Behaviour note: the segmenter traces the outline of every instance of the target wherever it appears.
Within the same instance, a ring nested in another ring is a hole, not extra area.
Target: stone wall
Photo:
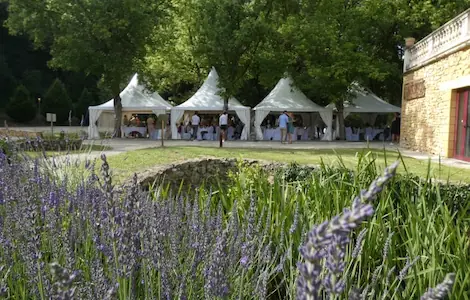
[[[418,69],[410,71],[404,75],[404,86],[406,92],[406,85],[412,82],[416,82],[420,80],[424,80],[425,96],[408,101],[405,91],[402,103],[401,146],[413,150],[447,157],[451,157],[453,153],[455,119],[456,93],[456,87],[449,87],[448,83],[470,75],[470,48],[465,48]]]
[[[83,140],[34,140],[32,141],[21,141],[17,143],[18,148],[25,151],[70,151],[79,150],[82,145]]]
[[[179,186],[183,180],[183,185],[197,187],[203,182],[211,184],[218,183],[222,183],[228,179],[227,175],[229,171],[238,171],[238,160],[234,159],[204,158],[183,161],[178,163],[154,167],[138,175],[138,184],[144,189],[148,189],[152,184],[169,183],[174,186]],[[287,164],[263,161],[255,160],[244,160],[243,162],[248,165],[258,165],[264,170],[268,172],[274,172],[280,168],[288,166]],[[317,167],[313,166],[305,166],[313,171]],[[125,185],[131,184],[128,181]]]

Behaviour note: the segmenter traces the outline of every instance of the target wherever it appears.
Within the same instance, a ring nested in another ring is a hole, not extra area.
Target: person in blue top
[[[288,120],[287,111],[284,111],[279,117],[279,126],[281,133],[281,143],[284,143],[287,139],[287,132]]]

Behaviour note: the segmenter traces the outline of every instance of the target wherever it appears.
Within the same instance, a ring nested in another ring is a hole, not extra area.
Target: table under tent
[[[354,83],[352,86],[353,98],[349,101],[344,101],[344,110],[343,114],[346,126],[345,125],[346,140],[351,141],[357,141],[364,140],[368,141],[379,140],[385,140],[391,137],[385,121],[380,124],[376,123],[377,117],[380,115],[392,114],[401,112],[401,108],[393,105],[383,100],[373,93],[362,88],[358,84]],[[360,116],[362,126],[347,125],[348,117],[354,115]],[[336,111],[336,106],[333,103],[326,106]],[[339,128],[339,122],[338,118],[335,118],[335,128]],[[334,137],[339,138],[339,130],[334,130]]]
[[[193,96],[183,103],[171,109],[171,123],[172,139],[190,139],[192,135],[192,129],[190,125],[191,118],[196,111],[201,119],[197,134],[197,140],[218,140],[220,135],[219,122],[219,117],[224,108],[224,100],[219,94],[221,90],[218,86],[219,76],[213,67],[208,76],[203,84]],[[227,140],[235,140],[233,139],[247,140],[250,132],[250,108],[242,105],[238,100],[232,97],[228,102],[229,126],[227,130]],[[235,122],[235,115],[240,120]]]
[[[120,94],[122,106],[122,118],[121,136],[126,137],[134,136],[144,137],[148,136],[157,140],[161,138],[162,131],[161,126],[157,120],[158,116],[168,114],[173,106],[166,101],[156,92],[150,92],[142,85],[138,81],[138,75],[135,74],[125,89]],[[90,122],[88,128],[88,135],[89,139],[100,139],[100,132],[114,132],[114,123],[115,119],[114,106],[114,100],[112,99],[107,102],[97,106],[93,106],[89,107],[89,116]]]
[[[300,90],[294,86],[291,78],[287,77],[281,79],[270,93],[254,108],[255,114],[254,126],[257,140],[273,140],[280,141],[281,137],[280,129],[277,125],[278,116],[284,111],[294,114],[296,120],[294,133],[291,140],[308,140],[319,139],[323,137],[331,141],[332,137],[329,131],[323,132],[322,128],[329,128],[333,118],[333,110],[330,108],[326,108],[316,104],[312,101]]]

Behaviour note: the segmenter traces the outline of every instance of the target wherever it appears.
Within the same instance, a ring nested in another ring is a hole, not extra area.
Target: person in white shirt
[[[197,139],[197,135],[198,129],[200,122],[200,117],[198,116],[198,112],[194,112],[196,113],[192,116],[191,122],[192,128],[192,140],[193,140]]]
[[[222,140],[223,143],[225,141],[225,137],[226,131],[228,127],[228,115],[226,111],[225,111],[220,115],[219,120],[219,126],[221,130]]]

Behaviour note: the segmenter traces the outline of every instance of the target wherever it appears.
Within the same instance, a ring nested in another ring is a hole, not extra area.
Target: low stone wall
[[[235,159],[203,158],[201,159],[194,159],[168,165],[158,166],[143,172],[137,176],[138,183],[143,189],[147,189],[152,185],[162,183],[169,183],[174,186],[179,186],[183,181],[183,185],[196,187],[200,185],[204,182],[209,184],[222,183],[227,180],[227,174],[231,171],[237,171],[239,160]],[[289,164],[271,162],[258,160],[242,160],[247,165],[258,165],[266,172],[273,173],[280,168],[287,167]],[[315,166],[307,166],[307,168],[315,169]],[[131,184],[129,180],[125,185]]]
[[[38,141],[34,140],[29,142],[23,141],[18,143],[18,148],[22,150],[31,151],[60,151],[77,150],[81,148],[82,144],[82,140],[42,140]]]
[[[18,129],[9,129],[1,128],[0,131],[0,135],[1,137],[5,137],[14,138],[12,137],[19,138],[33,138],[42,137],[42,133],[41,132],[37,132],[25,131]]]

